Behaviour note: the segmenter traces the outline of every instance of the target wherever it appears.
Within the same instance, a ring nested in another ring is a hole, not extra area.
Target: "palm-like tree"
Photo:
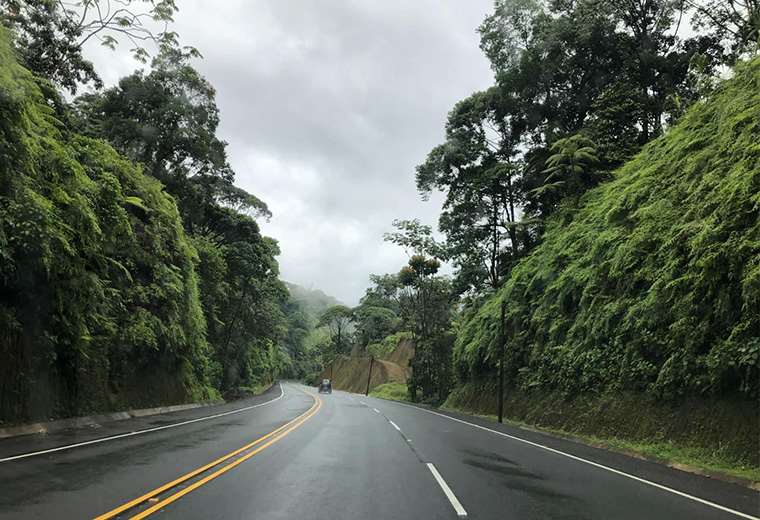
[[[563,196],[578,196],[597,183],[596,167],[599,162],[595,143],[582,134],[577,134],[556,141],[550,149],[552,154],[547,160],[544,172],[547,176],[542,186],[531,191],[538,196],[553,194]]]

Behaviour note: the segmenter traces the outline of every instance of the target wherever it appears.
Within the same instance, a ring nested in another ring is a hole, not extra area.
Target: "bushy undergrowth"
[[[370,396],[391,400],[402,401],[408,400],[408,390],[406,384],[394,382],[389,382],[378,386],[370,392]]]
[[[376,358],[382,359],[389,355],[397,346],[402,340],[411,340],[413,336],[409,331],[400,331],[398,332],[387,336],[377,343],[372,343],[367,346],[367,350],[369,354]]]
[[[579,207],[560,212],[549,224],[541,245],[521,261],[498,294],[464,320],[458,334],[454,357],[460,380],[467,381],[493,371],[498,354],[497,337],[501,302],[505,302],[508,322],[506,360],[508,379],[515,387],[557,390],[567,395],[608,390],[631,390],[668,398],[700,394],[759,396],[760,373],[760,58],[736,67],[733,78],[723,83],[711,97],[694,105],[664,136],[650,143],[608,182],[584,195]]]

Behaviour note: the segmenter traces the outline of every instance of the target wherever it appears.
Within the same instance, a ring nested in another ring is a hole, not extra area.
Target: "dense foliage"
[[[0,418],[17,419],[99,410],[132,404],[205,398],[217,395],[208,380],[208,346],[195,269],[197,253],[184,233],[175,202],[163,192],[160,183],[144,174],[104,142],[69,132],[53,115],[38,86],[39,80],[15,62],[5,30],[0,35],[0,241],[0,356],[3,361],[0,370]],[[150,396],[139,390],[145,384],[155,385]]]
[[[261,235],[255,218],[270,215],[263,201],[233,185],[235,174],[227,160],[226,145],[216,134],[219,118],[214,89],[189,63],[196,51],[174,45],[175,34],[144,35],[161,41],[149,71],[137,71],[109,89],[88,93],[69,103],[57,92],[56,84],[73,91],[79,82],[98,77],[81,55],[81,40],[91,28],[71,29],[72,18],[56,3],[7,2],[13,7],[0,18],[12,33],[2,33],[2,178],[0,184],[0,292],[1,420],[15,421],[128,407],[242,395],[271,380],[291,362],[286,343],[297,323],[286,315],[291,304],[285,285],[278,278],[277,243]],[[172,2],[157,2],[150,16],[161,19],[174,9]],[[71,58],[64,69],[60,68],[63,53]],[[104,35],[114,28],[105,25],[99,32]]]
[[[494,10],[480,26],[481,46],[495,73],[495,85],[457,103],[447,117],[444,142],[433,148],[416,170],[417,188],[424,197],[439,189],[445,196],[438,229],[446,236],[444,255],[455,267],[454,287],[457,293],[477,297],[495,292],[509,277],[512,268],[540,242],[546,220],[556,209],[608,178],[610,173],[632,157],[643,145],[658,136],[711,87],[718,70],[752,48],[750,34],[756,39],[757,13],[753,3],[711,2],[709,7],[697,1],[678,4],[665,0],[654,0],[642,3],[611,0],[570,2],[523,0],[496,0]],[[737,10],[738,19],[709,19],[709,9]],[[689,34],[679,30],[681,21],[691,17],[698,22],[701,31]],[[744,27],[738,32],[724,26],[726,21]]]
[[[462,380],[485,374],[498,355],[497,337],[501,301],[507,304],[507,344],[506,365],[510,381],[524,388],[560,389],[568,394],[609,389],[626,389],[673,397],[697,393],[736,394],[757,397],[760,389],[760,113],[760,59],[738,65],[732,79],[722,84],[708,99],[695,104],[664,136],[653,141],[614,175],[612,180],[584,195],[577,208],[571,204],[550,220],[542,243],[516,267],[501,291],[465,321],[458,335],[455,353],[456,365]]]
[[[438,310],[449,320],[447,333],[456,336],[452,359],[458,384],[471,387],[494,380],[504,350],[508,384],[525,389],[536,388],[575,397],[586,392],[627,390],[671,397],[700,393],[757,397],[760,356],[757,303],[758,241],[757,99],[758,8],[755,2],[696,0],[678,4],[664,0],[647,2],[498,0],[479,28],[481,47],[495,73],[494,85],[455,104],[445,122],[445,141],[433,148],[415,171],[417,188],[423,198],[438,190],[445,195],[438,226],[446,241],[434,242],[429,228],[416,221],[397,221],[405,233],[390,236],[407,249],[426,248],[429,255],[449,262],[454,269],[449,306]],[[723,86],[722,81],[741,60],[736,79]],[[417,346],[416,358],[429,358],[434,349]],[[444,354],[436,370],[443,375],[450,369]],[[502,304],[506,305],[506,322],[501,326]],[[692,32],[681,28],[691,22]]]
[[[92,63],[84,56],[83,47],[90,39],[114,50],[122,39],[129,43],[132,56],[144,63],[150,55],[146,43],[153,43],[162,48],[176,47],[178,34],[168,29],[168,25],[177,9],[175,0],[156,0],[149,2],[138,0],[121,0],[116,7],[104,0],[82,0],[78,2],[63,2],[56,0],[0,0],[0,23],[14,29],[16,40],[16,51],[23,65],[37,75],[47,78],[58,86],[75,93],[81,85],[89,83],[102,88],[102,81]],[[156,31],[150,29],[151,22],[163,28]]]

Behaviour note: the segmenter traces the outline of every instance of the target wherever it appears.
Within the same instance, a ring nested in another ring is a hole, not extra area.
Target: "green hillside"
[[[497,337],[501,303],[505,301],[507,318],[505,366],[510,387],[526,392],[551,392],[568,399],[581,395],[597,395],[607,392],[630,392],[664,402],[679,404],[685,398],[732,398],[738,408],[748,411],[749,429],[757,433],[756,401],[760,387],[760,59],[737,66],[732,79],[723,83],[708,99],[696,103],[665,135],[649,143],[638,155],[615,173],[612,180],[585,194],[578,209],[562,211],[549,222],[541,245],[519,263],[497,295],[462,321],[455,347],[454,362],[461,381],[474,382],[491,377],[498,354]]]

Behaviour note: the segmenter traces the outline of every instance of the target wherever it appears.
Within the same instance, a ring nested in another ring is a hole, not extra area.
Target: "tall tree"
[[[325,327],[329,330],[334,354],[345,354],[349,352],[351,348],[351,340],[350,336],[353,317],[353,312],[349,307],[342,305],[336,305],[329,308],[320,316],[319,325]]]
[[[397,275],[382,278],[386,291],[392,287],[395,292],[394,300],[398,302],[399,313],[404,329],[410,331],[415,345],[415,353],[411,362],[412,376],[408,384],[411,400],[417,400],[420,396],[424,400],[443,401],[448,393],[451,374],[451,350],[453,342],[450,332],[452,309],[452,298],[451,283],[447,278],[437,275],[441,263],[433,254],[440,252],[440,247],[433,238],[431,228],[416,221],[395,221],[398,231],[384,235],[385,240],[409,249],[413,253],[408,262]]]
[[[411,331],[415,347],[415,354],[411,361],[412,375],[408,384],[412,400],[417,400],[419,391],[423,400],[435,399],[440,402],[444,400],[448,394],[451,375],[451,350],[453,342],[449,329],[451,322],[451,284],[447,279],[436,275],[440,266],[437,260],[420,255],[414,255],[398,274],[399,298],[405,328]]]
[[[725,46],[727,61],[734,62],[738,57],[756,55],[760,50],[760,1],[756,0],[685,0],[685,4],[693,11],[693,26],[698,31],[706,31]]]
[[[234,173],[227,159],[226,144],[216,134],[219,121],[219,111],[215,101],[215,89],[189,64],[193,54],[175,49],[165,49],[153,61],[151,72],[140,71],[121,79],[118,85],[100,93],[84,95],[77,99],[76,106],[80,115],[80,127],[85,132],[104,137],[116,148],[129,157],[145,166],[146,171],[163,182],[170,193],[178,199],[187,230],[193,233],[214,233],[213,223],[224,217],[216,209],[220,204],[257,216],[270,216],[269,211],[263,201],[233,185]]]
[[[447,254],[454,262],[459,271],[458,281],[462,291],[477,289],[485,282],[494,290],[498,287],[504,274],[521,251],[520,232],[518,228],[518,211],[523,199],[520,181],[521,161],[517,159],[519,142],[526,123],[512,98],[503,96],[499,89],[494,88],[477,93],[457,104],[449,115],[446,127],[446,141],[432,150],[424,163],[416,167],[417,188],[425,198],[434,189],[443,190],[446,196],[438,227],[447,236]]]

